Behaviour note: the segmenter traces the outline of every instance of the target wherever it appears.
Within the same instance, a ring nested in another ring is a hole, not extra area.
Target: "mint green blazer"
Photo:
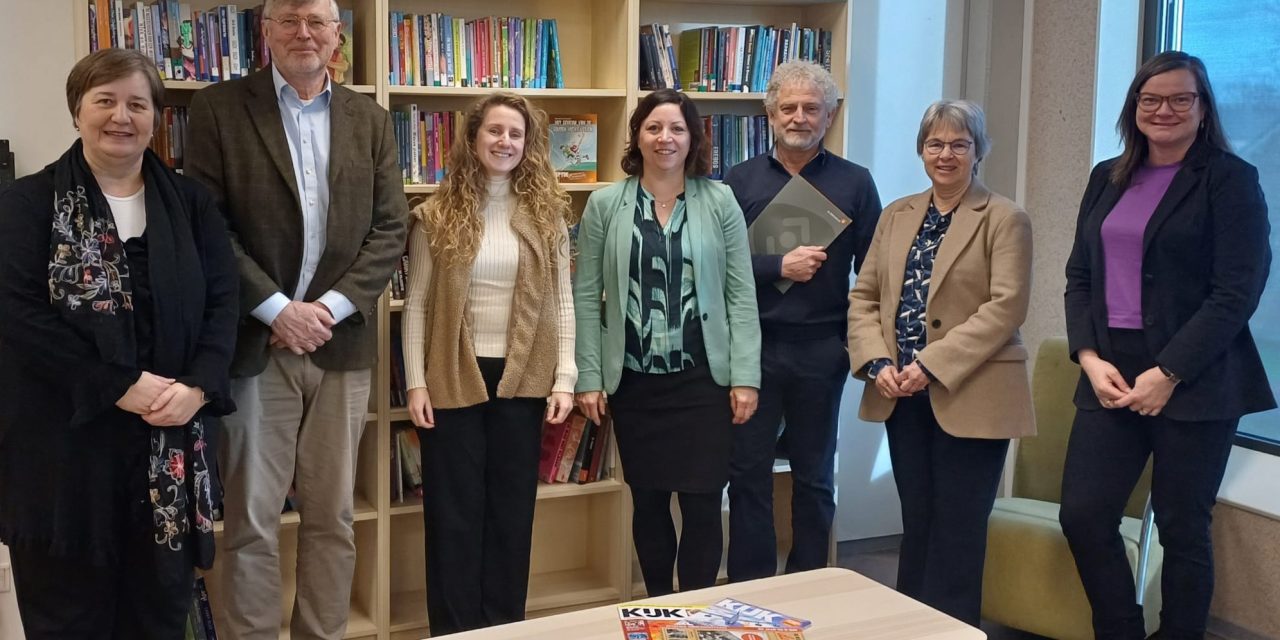
[[[729,187],[703,178],[687,178],[685,187],[687,231],[690,235],[697,302],[701,314],[704,345],[713,379],[722,386],[760,387],[760,331],[757,305],[744,216]],[[574,291],[576,323],[576,361],[579,371],[576,392],[615,391],[621,378],[625,351],[626,303],[638,177],[632,177],[590,194],[578,236]]]

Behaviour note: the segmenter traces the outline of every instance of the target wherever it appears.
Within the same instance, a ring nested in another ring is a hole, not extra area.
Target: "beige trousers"
[[[264,372],[255,377],[232,380],[232,394],[239,410],[225,418],[220,457],[224,490],[224,554],[221,558],[222,596],[228,619],[218,634],[230,640],[278,640],[282,616],[279,541],[280,512],[291,483],[295,489],[295,506],[301,519],[297,533],[297,592],[290,624],[292,640],[340,640],[345,633],[356,556],[353,523],[353,490],[359,442],[365,424],[371,377],[371,370],[327,371],[316,366],[308,355],[298,356],[286,350],[274,349]]]

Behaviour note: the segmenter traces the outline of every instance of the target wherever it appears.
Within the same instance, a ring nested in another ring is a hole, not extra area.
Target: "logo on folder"
[[[850,218],[805,179],[796,175],[785,185],[747,229],[752,254],[761,255],[782,255],[800,246],[817,246],[828,247],[851,222]],[[776,288],[785,293],[794,282],[784,279],[775,283]]]

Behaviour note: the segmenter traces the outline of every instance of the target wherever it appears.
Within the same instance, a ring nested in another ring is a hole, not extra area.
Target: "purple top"
[[[1128,187],[1100,226],[1104,260],[1105,288],[1109,327],[1123,329],[1143,329],[1141,296],[1143,236],[1148,223],[1176,173],[1181,167],[1181,162],[1169,165],[1140,167],[1134,174]]]

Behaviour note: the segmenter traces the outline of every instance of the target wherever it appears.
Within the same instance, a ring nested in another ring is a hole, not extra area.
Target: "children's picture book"
[[[352,68],[354,60],[353,53],[353,11],[349,9],[343,9],[340,13],[341,26],[342,30],[339,35],[339,44],[326,65],[332,82],[339,84],[351,84],[353,75]]]
[[[576,115],[550,115],[549,129],[551,162],[560,183],[592,183],[597,181],[598,148],[597,143],[598,119],[597,114],[580,114]]]
[[[619,617],[626,640],[804,640],[803,628],[810,626],[810,621],[731,599],[724,599],[713,605],[677,606],[637,603],[618,605]]]

